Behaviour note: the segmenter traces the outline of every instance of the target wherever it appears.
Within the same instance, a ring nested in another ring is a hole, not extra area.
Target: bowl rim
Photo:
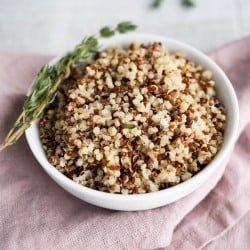
[[[239,106],[235,91],[230,81],[222,69],[210,58],[202,52],[186,43],[170,38],[163,36],[151,34],[146,34],[134,33],[132,34],[121,34],[107,40],[103,39],[100,39],[101,48],[114,44],[116,44],[118,40],[121,42],[117,44],[127,43],[136,40],[140,41],[145,40],[159,41],[165,44],[171,44],[183,48],[179,50],[182,51],[187,52],[187,57],[194,55],[207,64],[223,78],[224,84],[230,93],[230,99],[233,108],[232,112],[234,117],[231,121],[231,130],[228,131],[228,139],[226,144],[222,144],[221,148],[209,164],[203,169],[189,179],[176,185],[159,191],[141,194],[131,194],[127,195],[105,192],[89,188],[75,182],[64,175],[48,162],[45,153],[42,159],[39,154],[35,149],[30,131],[32,127],[36,126],[37,131],[38,129],[37,120],[32,123],[29,129],[25,131],[26,138],[29,146],[36,159],[47,173],[55,178],[58,182],[63,183],[64,186],[76,192],[89,195],[93,197],[109,200],[126,201],[126,200],[133,201],[140,201],[159,197],[158,198],[182,191],[191,186],[200,182],[202,183],[202,179],[211,174],[215,168],[219,166],[233,147],[238,135],[239,115]],[[64,53],[58,56],[57,56],[50,61],[49,64],[54,64]],[[42,146],[38,146],[43,152],[44,153]]]

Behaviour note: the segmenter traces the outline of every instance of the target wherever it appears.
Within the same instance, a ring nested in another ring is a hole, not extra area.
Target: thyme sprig
[[[66,79],[70,76],[71,68],[75,67],[88,58],[99,49],[98,39],[102,37],[110,37],[118,33],[125,33],[136,29],[136,25],[130,22],[121,22],[114,28],[107,26],[101,29],[98,35],[86,37],[82,42],[75,46],[75,48],[64,56],[54,65],[45,64],[38,74],[33,85],[29,95],[25,98],[21,113],[14,124],[13,128],[8,133],[4,141],[0,146],[0,151],[13,144],[22,136],[24,132],[30,125],[30,124],[40,116],[47,105],[53,102],[56,96],[58,88],[62,81]]]

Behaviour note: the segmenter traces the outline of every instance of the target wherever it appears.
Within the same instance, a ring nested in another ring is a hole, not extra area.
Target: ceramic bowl
[[[212,161],[202,170],[190,179],[175,186],[159,191],[150,193],[142,194],[125,195],[108,193],[95,190],[88,188],[76,183],[61,173],[53,166],[48,162],[39,137],[38,121],[33,122],[30,127],[26,131],[26,137],[29,145],[35,157],[41,166],[56,183],[73,195],[84,201],[100,207],[116,210],[131,211],[150,209],[162,206],[176,201],[191,193],[195,190],[201,188],[208,179],[218,174],[219,170],[226,162],[231,152],[237,137],[237,130],[239,118],[239,110],[236,95],[231,82],[222,70],[216,63],[203,53],[195,48],[181,42],[161,36],[146,34],[127,34],[123,35],[118,35],[106,40],[101,40],[102,48],[112,45],[126,45],[135,40],[145,43],[157,41],[164,43],[170,52],[186,52],[187,58],[201,65],[205,68],[212,71],[217,86],[215,86],[219,100],[222,102],[226,109],[227,115],[227,122],[222,147]],[[58,57],[51,61],[51,64],[55,63],[60,57]]]

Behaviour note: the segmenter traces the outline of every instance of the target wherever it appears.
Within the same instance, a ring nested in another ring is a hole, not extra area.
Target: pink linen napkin
[[[241,120],[240,125],[240,136],[225,172],[225,167],[220,167],[220,172],[195,192],[175,203],[156,209],[138,212],[117,212],[96,207],[75,198],[62,189],[50,179],[38,164],[32,155],[24,138],[15,145],[0,153],[0,249],[117,249],[218,249],[249,249],[250,241],[247,233],[250,227],[250,191],[250,111],[249,107],[250,99],[250,41],[250,37],[218,49],[210,54],[227,73],[235,86],[240,103]],[[2,141],[18,113],[28,87],[41,66],[51,58],[50,56],[17,55],[6,53],[0,53],[0,141]]]

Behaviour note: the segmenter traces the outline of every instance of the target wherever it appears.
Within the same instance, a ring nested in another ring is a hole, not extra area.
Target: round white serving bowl
[[[237,131],[239,119],[239,110],[236,95],[231,83],[225,74],[216,63],[207,56],[198,50],[184,43],[161,36],[145,34],[126,34],[124,35],[118,35],[106,40],[104,39],[99,42],[102,44],[101,50],[107,46],[126,45],[135,40],[145,43],[157,41],[164,43],[170,52],[186,52],[188,58],[193,61],[212,71],[215,79],[218,98],[222,102],[226,109],[227,115],[227,123],[223,143],[221,148],[213,160],[201,171],[190,179],[175,186],[160,191],[144,194],[126,195],[107,193],[88,188],[76,183],[61,173],[53,166],[49,163],[43,150],[39,135],[38,121],[33,122],[30,127],[26,131],[26,137],[31,150],[39,163],[52,179],[63,188],[76,197],[89,203],[102,207],[115,210],[132,211],[149,209],[159,207],[176,201],[189,194],[202,186],[212,175],[216,175],[220,168],[227,162],[237,137]],[[60,57],[58,57],[51,61],[51,64],[55,63]]]

